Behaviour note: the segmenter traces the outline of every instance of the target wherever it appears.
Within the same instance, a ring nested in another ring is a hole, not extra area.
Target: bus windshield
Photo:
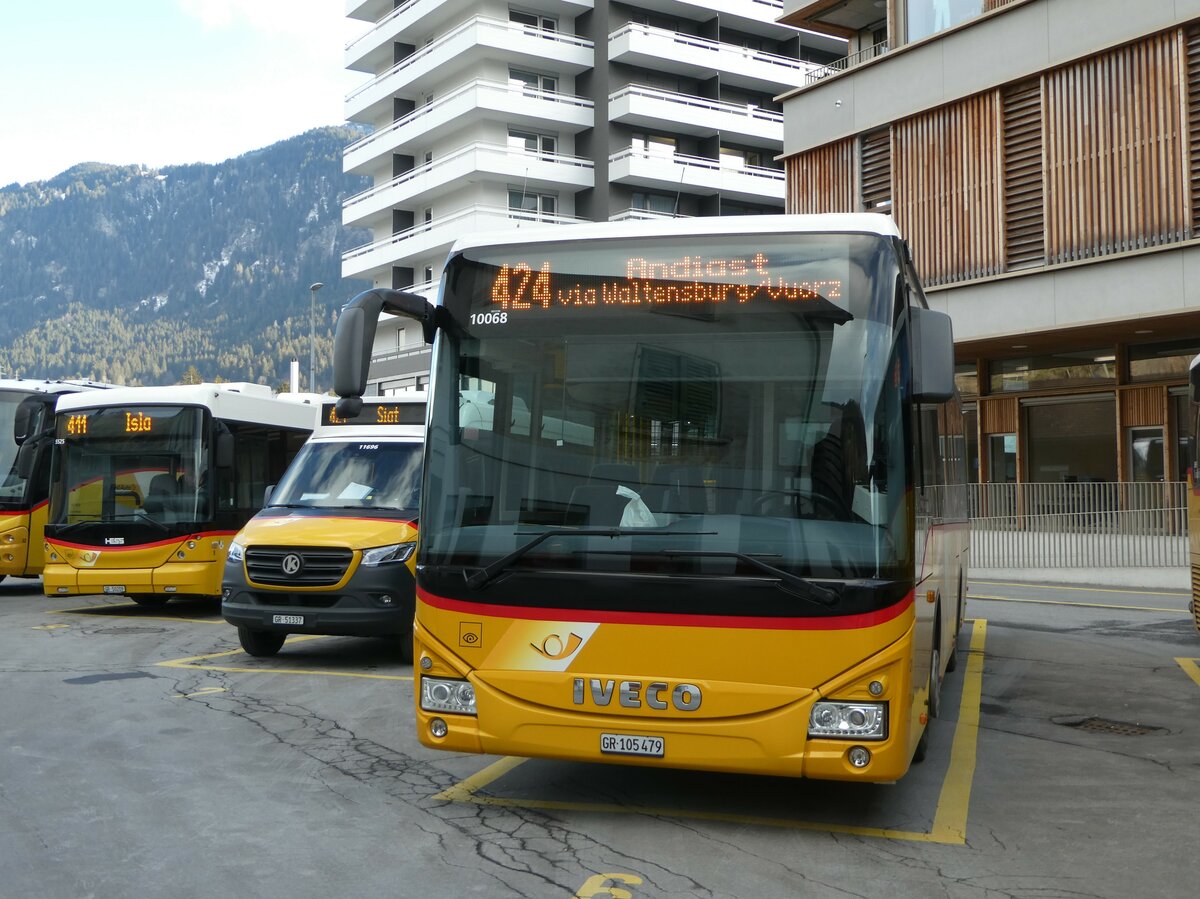
[[[63,489],[54,489],[49,523],[61,525],[143,522],[165,525],[206,521],[211,517],[208,496],[208,442],[205,424],[206,410],[195,406],[148,406],[83,409],[57,417],[53,479]]]
[[[11,511],[27,508],[27,497],[28,479],[19,475],[16,469],[16,460],[18,447],[14,439],[14,424],[17,410],[21,403],[30,394],[22,392],[7,392],[0,392],[0,473],[3,477],[0,481],[0,510]]]
[[[422,444],[367,440],[310,442],[304,446],[272,494],[268,507],[277,507],[403,511],[415,516],[419,505],[422,458]]]
[[[581,573],[761,578],[773,571],[811,579],[899,578],[912,571],[912,523],[905,500],[909,480],[902,398],[908,341],[896,338],[898,260],[891,240],[867,234],[777,233],[521,245],[465,251],[448,262],[442,297],[451,322],[438,334],[421,553],[424,565],[479,569],[504,561],[509,576]]]

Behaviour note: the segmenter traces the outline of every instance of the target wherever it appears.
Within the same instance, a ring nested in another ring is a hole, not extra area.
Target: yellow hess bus
[[[967,566],[968,528],[961,407],[954,389],[951,320],[928,307],[906,246],[887,216],[866,215],[740,217],[587,225],[462,238],[449,254],[436,307],[414,295],[379,289],[356,296],[339,318],[334,350],[339,413],[353,413],[363,391],[375,322],[381,310],[418,319],[434,348],[416,575],[417,733],[426,746],[455,751],[863,781],[894,781],[924,754],[944,675],[955,664]]]
[[[218,597],[228,541],[261,506],[267,485],[275,483],[315,426],[319,407],[297,395],[275,395],[269,387],[255,384],[225,383],[115,389],[99,394],[64,395],[57,406],[43,585],[45,595],[122,594],[143,605],[161,605],[173,597]]]
[[[323,406],[321,423],[289,467],[262,510],[247,523],[230,546],[222,587],[222,609],[225,620],[237,627],[241,646],[253,656],[277,654],[289,633],[396,637],[403,661],[411,662],[415,591],[413,554],[416,544],[427,395],[415,392],[367,401],[356,416],[338,417],[331,402]]]
[[[49,481],[49,459],[53,436],[55,402],[61,394],[107,388],[111,385],[87,381],[16,379],[0,379],[0,470],[4,475],[0,488],[0,579],[7,576],[30,577],[40,575],[43,567],[44,527],[46,518]]]
[[[1189,434],[1188,449],[1189,453],[1187,507],[1191,594],[1189,605],[1196,629],[1200,632],[1200,460],[1200,391],[1200,354],[1192,360],[1189,370]]]

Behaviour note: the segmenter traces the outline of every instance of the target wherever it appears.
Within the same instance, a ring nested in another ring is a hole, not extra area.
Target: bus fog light
[[[431,669],[433,664],[432,658],[426,655],[420,659],[420,665],[421,669],[426,671]]]
[[[884,686],[882,682],[878,680],[873,680],[868,685],[868,691],[873,696],[881,696],[884,690]]]
[[[811,712],[808,733],[808,737],[863,740],[884,740],[887,735],[887,703],[876,703],[819,701],[815,703]]]
[[[477,714],[474,688],[467,680],[436,678],[424,676],[421,679],[421,708],[425,711],[472,715]]]
[[[850,749],[846,755],[851,765],[855,768],[864,768],[870,763],[871,757],[870,751],[866,747],[857,746]]]
[[[446,736],[448,732],[448,727],[445,721],[440,718],[433,718],[430,723],[430,733],[436,738],[442,738]]]

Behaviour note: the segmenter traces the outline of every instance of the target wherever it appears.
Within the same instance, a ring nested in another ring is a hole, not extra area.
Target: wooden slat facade
[[[1007,87],[1002,92],[1003,122],[1004,209],[1005,269],[1009,271],[1026,267],[1043,265],[1045,260],[1044,171],[1043,111],[1041,79]]]
[[[1051,72],[1045,75],[1047,253],[1050,263],[1062,263],[1182,240],[1190,218],[1184,184],[1184,130],[1181,119],[1181,34],[1175,30]]]
[[[786,207],[789,212],[800,213],[850,212],[860,211],[856,198],[854,139],[846,139],[791,158],[786,162]]]
[[[1119,408],[1120,424],[1122,428],[1165,426],[1167,422],[1168,408],[1167,387],[1159,385],[1142,386],[1122,388],[1119,392]]]
[[[1120,48],[893,123],[890,128],[843,140],[787,159],[789,212],[860,211],[882,198],[882,135],[888,132],[889,190],[897,225],[911,243],[918,269],[929,286],[982,278],[1024,268],[1065,263],[1185,240],[1200,232],[1200,23],[1155,35]]]
[[[863,134],[860,139],[859,156],[859,165],[861,192],[861,208],[867,211],[890,212],[892,204],[892,161],[891,128],[887,128]]]
[[[981,435],[1016,433],[1018,425],[1018,397],[980,397],[979,402],[979,418]]]
[[[1002,172],[998,92],[991,92],[897,123],[893,128],[893,171],[894,213],[899,229],[911,242],[917,268],[926,284],[933,285],[999,274],[1003,266],[1002,201]]]

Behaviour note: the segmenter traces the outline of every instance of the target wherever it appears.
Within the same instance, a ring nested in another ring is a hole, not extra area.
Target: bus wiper
[[[827,608],[837,605],[840,600],[836,593],[767,563],[754,556],[732,551],[663,550],[658,554],[671,557],[706,558],[733,558],[772,576],[778,579],[780,588],[805,600]]]
[[[687,532],[642,528],[575,529],[568,528],[557,528],[538,533],[531,541],[520,546],[512,552],[467,577],[465,572],[467,586],[471,589],[480,589],[492,581],[512,564],[547,539],[558,536],[594,536],[609,537],[658,535],[663,536],[694,536],[715,535],[717,532]],[[531,532],[518,532],[513,536],[529,536]]]

